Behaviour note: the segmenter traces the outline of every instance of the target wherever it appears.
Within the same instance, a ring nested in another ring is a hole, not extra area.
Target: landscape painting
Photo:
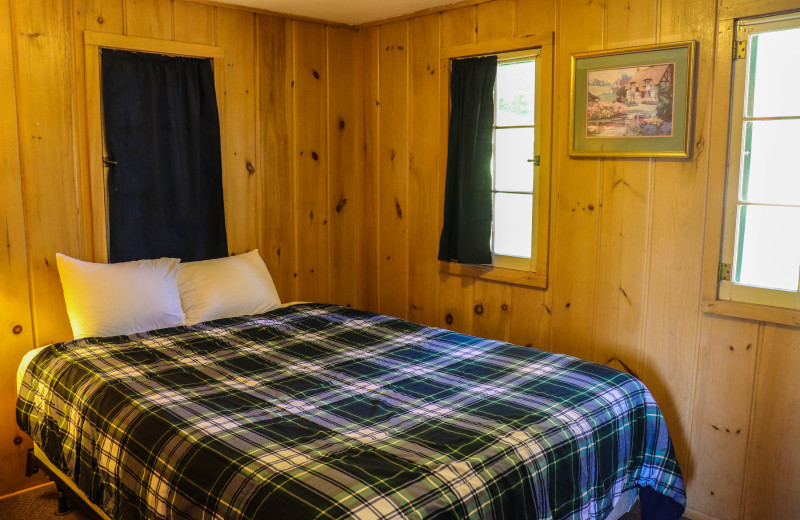
[[[642,66],[606,69],[587,70],[586,138],[623,137],[663,137],[672,136],[673,107],[674,63],[661,63]]]
[[[572,54],[570,73],[569,153],[573,156],[616,157],[689,157],[691,152],[694,73],[696,41],[684,41]]]

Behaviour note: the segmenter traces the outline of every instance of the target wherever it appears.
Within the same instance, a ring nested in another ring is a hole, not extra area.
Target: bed
[[[650,393],[639,380],[622,372],[571,357],[455,333],[386,316],[332,305],[294,304],[257,315],[230,318],[124,336],[85,338],[40,348],[24,366],[17,408],[17,424],[32,437],[40,453],[109,518],[353,519],[490,518],[569,519],[607,518],[623,496],[638,489],[645,517],[677,520],[685,507],[685,488],[664,421]]]

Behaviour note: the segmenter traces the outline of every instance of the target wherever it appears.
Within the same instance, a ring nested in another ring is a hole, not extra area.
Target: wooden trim
[[[444,12],[491,2],[496,0],[465,0],[456,3],[434,7],[414,12],[369,22],[362,23],[356,27],[359,29],[382,25],[393,22],[406,20]],[[198,0],[189,0],[193,2]]]
[[[535,34],[526,36],[459,45],[441,48],[440,59],[447,59],[492,54],[502,53],[544,46],[545,45],[553,45],[554,35],[553,31],[540,34]]]
[[[547,278],[546,274],[514,270],[488,266],[486,267],[439,261],[439,272],[453,275],[470,277],[478,279],[496,281],[519,285],[539,288],[543,289],[547,287]]]
[[[719,21],[732,21],[737,18],[762,16],[773,15],[791,11],[796,11],[798,7],[797,0],[774,0],[770,1],[768,7],[766,2],[759,2],[723,0],[720,4],[719,17]]]
[[[106,171],[103,159],[105,154],[102,123],[102,93],[99,48],[106,48],[162,54],[172,56],[186,56],[212,59],[218,110],[221,130],[224,119],[224,51],[223,47],[96,32],[86,31],[82,34],[84,38],[84,72],[88,142],[88,180],[91,202],[91,230],[85,228],[84,233],[90,232],[90,236],[83,236],[84,240],[92,244],[93,262],[108,262],[106,180]],[[225,150],[225,133],[221,132],[221,149]],[[224,177],[224,160],[222,164]]]
[[[84,31],[84,45],[126,50],[164,54],[174,56],[184,56],[214,58],[224,58],[224,51],[222,47],[198,44],[131,36],[126,36],[115,34]]]
[[[722,300],[710,299],[704,299],[701,303],[701,310],[706,313],[748,319],[757,321],[787,325],[800,327],[800,310],[796,310],[769,306]]]
[[[42,488],[51,484],[49,481],[44,483],[40,484],[30,487],[13,492],[0,496],[0,501],[19,495],[33,491]]]
[[[250,12],[255,14],[271,16],[293,21],[309,22],[334,27],[340,27],[353,29],[361,27],[356,25],[339,22],[335,22],[318,18],[290,14],[247,6],[235,5],[215,0],[184,0],[188,2],[222,8]]]
[[[683,517],[692,520],[718,520],[717,518],[700,512],[693,509],[687,507],[683,516]]]

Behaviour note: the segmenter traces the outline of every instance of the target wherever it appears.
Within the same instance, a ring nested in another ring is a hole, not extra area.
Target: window
[[[793,93],[800,84],[800,70],[795,66],[800,60],[800,13],[768,17],[739,20],[736,26],[736,59],[733,69],[733,77],[728,177],[722,250],[719,272],[719,299],[789,308],[800,309],[800,242],[793,231],[800,228],[800,174],[796,159],[797,138],[800,134],[800,98]]]
[[[491,265],[471,265],[454,261],[444,261],[439,264],[443,272],[537,287],[547,287],[550,166],[551,131],[550,126],[552,79],[551,43],[542,41],[534,46],[511,40],[508,52],[496,52],[497,60],[494,88],[494,108],[492,132],[491,185],[492,212],[491,233]],[[454,46],[452,55],[443,49],[443,68],[447,68],[452,60],[473,56],[480,56],[487,51],[485,44]]]
[[[532,54],[528,52],[509,54],[498,56],[497,75],[495,85],[495,110],[493,132],[492,182],[493,215],[491,247],[494,266],[535,272],[536,242],[534,219],[536,201],[536,182],[538,161],[536,132],[537,102],[536,74],[539,52]]]

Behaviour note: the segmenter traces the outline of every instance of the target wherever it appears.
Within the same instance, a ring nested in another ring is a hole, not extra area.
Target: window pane
[[[800,28],[756,34],[751,39],[751,53],[755,53],[755,72],[750,71],[749,86],[749,105],[747,113],[753,117],[769,117],[785,115],[800,115],[800,96],[795,95],[796,88],[800,83],[800,68],[796,66],[800,61]]]
[[[518,194],[496,193],[494,200],[493,254],[530,258],[532,243],[532,205],[533,199],[532,195]]]
[[[496,129],[495,134],[495,164],[496,168],[495,191],[518,191],[533,192],[533,162],[528,162],[534,158],[534,128],[515,128],[513,129]]]
[[[514,63],[498,65],[496,82],[497,92],[496,118],[495,125],[500,126],[534,125],[534,83],[535,61]]]
[[[800,242],[788,231],[800,228],[800,209],[796,208],[761,206],[744,206],[739,209],[740,242],[739,246],[740,266],[737,270],[736,282],[747,285],[795,291],[798,289],[798,274],[800,270]]]
[[[741,195],[743,201],[779,204],[800,204],[800,169],[797,163],[797,145],[800,134],[800,120],[775,120],[771,121],[755,121],[745,123],[744,141],[743,172]]]

